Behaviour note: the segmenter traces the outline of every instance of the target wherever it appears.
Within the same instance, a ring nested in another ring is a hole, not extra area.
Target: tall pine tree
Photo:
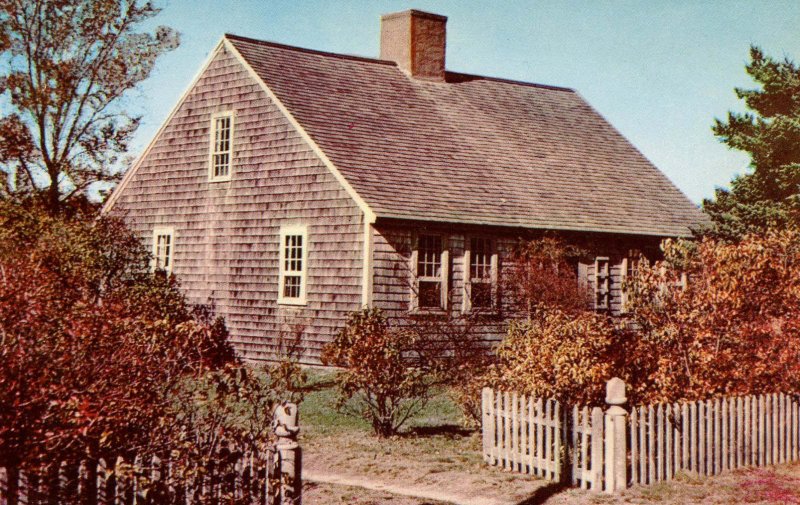
[[[800,68],[788,58],[778,60],[764,54],[760,48],[753,46],[750,51],[751,61],[746,67],[747,72],[760,87],[756,89],[735,89],[737,96],[745,102],[748,111],[744,113],[729,112],[726,122],[717,118],[713,127],[714,134],[731,148],[749,153],[751,172],[733,178],[730,189],[717,188],[714,199],[706,199],[702,205],[714,223],[707,233],[728,240],[736,240],[749,233],[758,233],[770,228],[800,225]]]

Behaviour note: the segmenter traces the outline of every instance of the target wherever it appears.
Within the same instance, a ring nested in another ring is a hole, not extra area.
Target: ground
[[[800,464],[785,465],[763,469],[747,469],[733,472],[714,478],[700,479],[682,475],[674,482],[633,488],[614,496],[567,488],[547,481],[511,473],[486,465],[481,459],[479,430],[465,428],[458,408],[443,394],[438,395],[409,425],[402,435],[388,439],[378,439],[372,435],[369,425],[364,421],[338,413],[334,407],[335,397],[330,373],[313,372],[312,386],[301,404],[301,442],[303,449],[304,505],[354,504],[359,505],[437,505],[447,503],[463,505],[535,505],[647,504],[658,503],[667,505],[748,503],[753,504],[800,504]]]

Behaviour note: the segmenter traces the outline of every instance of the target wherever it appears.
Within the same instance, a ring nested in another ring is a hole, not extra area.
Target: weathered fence
[[[166,453],[163,457],[119,456],[53,463],[25,470],[29,465],[14,467],[0,467],[0,505],[60,504],[65,503],[129,505],[184,504],[196,503],[221,504],[301,505],[301,454],[296,439],[298,433],[296,405],[289,404],[276,409],[274,427],[278,442],[264,451],[252,452],[221,444],[212,464],[190,467],[174,465]]]
[[[727,398],[678,404],[651,405],[632,409],[630,417],[631,477],[632,483],[647,484],[672,479],[677,472],[685,471],[703,475],[715,475],[724,471],[745,466],[758,466],[797,461],[800,444],[798,440],[798,425],[800,414],[800,403],[797,398],[783,394],[764,395]]]
[[[563,418],[559,403],[553,400],[535,400],[531,397],[512,393],[496,393],[487,387],[483,391],[482,407],[483,411],[483,459],[491,464],[497,464],[508,470],[530,474],[553,480],[560,480],[562,471]]]
[[[679,471],[703,475],[715,475],[724,471],[745,466],[761,466],[800,460],[800,398],[783,394],[737,397],[694,402],[641,406],[633,408],[630,414],[622,407],[625,403],[625,384],[619,379],[612,379],[607,386],[606,410],[573,407],[562,412],[557,402],[538,400],[508,392],[496,393],[488,388],[483,390],[483,453],[485,461],[511,471],[531,474],[553,480],[566,480],[586,489],[612,491],[623,489],[630,484],[649,484],[672,479]],[[562,467],[569,470],[570,478],[561,474]]]

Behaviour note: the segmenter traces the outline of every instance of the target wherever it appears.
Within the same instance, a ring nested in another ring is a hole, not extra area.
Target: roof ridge
[[[484,75],[452,71],[447,70],[445,75],[448,77],[454,77],[463,81],[447,81],[450,82],[461,82],[469,80],[486,80],[510,84],[546,89],[558,91],[563,91],[575,93],[576,90],[568,87],[544,84],[530,82]]]
[[[382,64],[392,66],[397,66],[396,62],[362,56],[337,53],[306,48],[248,37],[238,35],[225,32],[224,37],[230,39],[266,46],[306,53],[333,57],[343,59]]]
[[[344,54],[306,48],[270,41],[237,35],[225,32],[224,37],[230,39],[266,46],[306,53],[332,57],[341,59],[374,63],[392,66],[398,66],[394,61],[355,55]],[[446,70],[446,76],[458,79],[454,82],[460,82],[464,80],[476,80],[478,79],[504,83],[559,91],[576,92],[573,88],[517,80],[484,75]]]

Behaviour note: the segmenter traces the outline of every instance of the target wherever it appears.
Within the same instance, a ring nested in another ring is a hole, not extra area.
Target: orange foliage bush
[[[557,309],[548,309],[529,320],[512,322],[505,337],[497,349],[498,363],[495,369],[494,383],[497,387],[530,395],[540,398],[554,398],[568,405],[602,405],[606,381],[622,372],[623,366],[620,360],[627,345],[630,333],[616,326],[608,317],[588,311],[576,314],[567,313]]]
[[[638,387],[642,398],[656,400],[674,400],[702,398],[717,395],[747,394],[771,391],[798,391],[800,387],[800,233],[795,230],[775,230],[760,236],[749,236],[734,244],[708,239],[699,242],[667,241],[663,244],[664,260],[651,265],[641,265],[637,276],[628,285],[631,315],[642,335],[637,355],[640,360]],[[680,281],[684,273],[688,281],[684,287]]]

